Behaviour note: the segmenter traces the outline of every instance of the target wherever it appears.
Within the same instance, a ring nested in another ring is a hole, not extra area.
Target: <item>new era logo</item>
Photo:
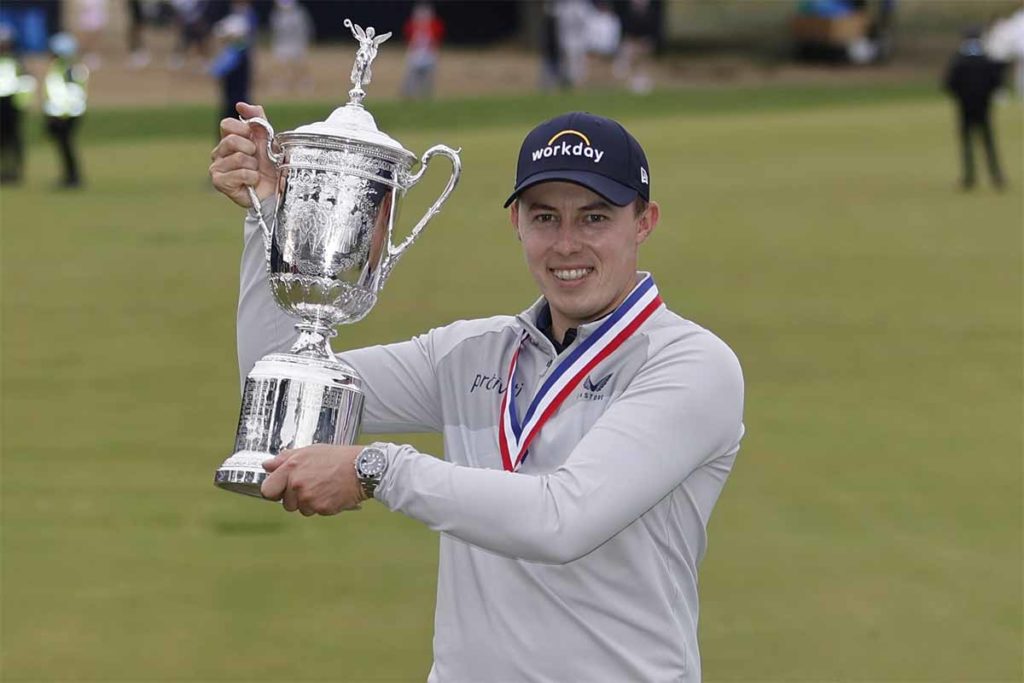
[[[641,165],[640,169],[640,173],[641,183],[647,185],[649,184],[649,179],[647,171]]]

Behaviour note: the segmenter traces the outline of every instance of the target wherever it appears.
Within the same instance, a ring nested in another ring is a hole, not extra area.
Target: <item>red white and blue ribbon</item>
[[[647,275],[593,333],[562,359],[537,391],[520,422],[512,395],[519,354],[527,337],[525,333],[511,359],[505,393],[502,400],[499,424],[499,443],[504,470],[515,471],[526,457],[530,444],[550,417],[558,410],[562,403],[594,368],[611,354],[647,320],[662,303],[658,290],[651,275]]]

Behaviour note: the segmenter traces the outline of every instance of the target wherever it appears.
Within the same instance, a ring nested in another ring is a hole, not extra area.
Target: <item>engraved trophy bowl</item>
[[[462,174],[458,151],[442,145],[432,146],[419,158],[377,127],[373,117],[361,104],[365,94],[361,86],[370,82],[370,66],[379,46],[391,33],[380,35],[346,21],[359,43],[348,104],[338,108],[325,120],[276,135],[269,121],[258,117],[246,121],[267,131],[267,154],[279,172],[274,215],[267,222],[255,192],[248,188],[253,210],[263,232],[269,283],[276,303],[297,320],[298,339],[288,353],[271,354],[259,360],[246,379],[233,454],[216,470],[214,484],[228,490],[261,498],[260,485],[266,476],[261,464],[282,450],[316,444],[352,444],[357,437],[363,402],[360,378],[352,368],[335,357],[329,343],[337,325],[357,322],[369,313],[394,265],[442,207]],[[402,196],[422,178],[432,157],[447,156],[454,168],[445,189],[401,243],[396,246],[391,240]]]

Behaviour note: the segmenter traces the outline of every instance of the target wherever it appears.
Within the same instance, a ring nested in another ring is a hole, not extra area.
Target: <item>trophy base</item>
[[[216,471],[213,484],[222,489],[262,499],[260,485],[268,475],[261,464],[282,451],[318,444],[347,445],[354,443],[358,435],[363,399],[359,378],[351,367],[337,360],[316,358],[294,354],[273,354],[258,361],[246,379],[235,442],[235,451]]]
[[[233,455],[219,467],[215,474],[214,483],[217,487],[230,491],[263,499],[261,491],[261,484],[268,474],[262,467],[262,462],[275,457],[271,454],[246,451],[241,451]]]

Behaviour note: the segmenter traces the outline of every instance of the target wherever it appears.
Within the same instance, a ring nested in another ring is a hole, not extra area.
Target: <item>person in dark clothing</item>
[[[957,103],[959,118],[959,134],[962,151],[962,171],[961,184],[964,189],[971,189],[975,184],[972,135],[979,134],[983,141],[992,182],[998,188],[1004,187],[1005,181],[999,164],[990,112],[993,94],[1001,87],[1005,65],[991,59],[985,54],[981,39],[981,29],[973,28],[965,31],[963,43],[951,60],[944,79],[944,87],[953,97]]]
[[[210,73],[219,79],[221,87],[221,103],[216,134],[220,138],[220,120],[224,118],[232,118],[236,116],[235,104],[249,100],[251,73],[250,40],[251,27],[249,18],[241,14],[232,14],[219,21],[215,29],[215,35],[224,42],[224,46],[210,67]]]
[[[16,184],[22,180],[24,164],[24,147],[22,129],[22,111],[28,107],[35,87],[35,79],[26,73],[22,63],[15,53],[14,31],[5,24],[0,24],[0,184]]]
[[[62,32],[50,37],[50,48],[52,57],[44,83],[44,97],[43,108],[47,132],[56,144],[64,172],[56,187],[60,189],[72,189],[82,187],[82,175],[73,136],[86,110],[86,86],[90,72],[85,65],[77,61],[78,45],[76,40],[71,34]]]
[[[614,67],[614,71],[617,77],[625,81],[628,87],[635,93],[641,94],[649,92],[653,86],[650,62],[656,48],[660,19],[660,7],[650,0],[630,0],[622,19],[622,43]]]
[[[546,0],[543,4],[543,18],[540,48],[542,67],[540,83],[541,89],[546,91],[554,89],[566,89],[569,85],[564,66],[558,36],[558,23],[556,11],[556,0]]]

